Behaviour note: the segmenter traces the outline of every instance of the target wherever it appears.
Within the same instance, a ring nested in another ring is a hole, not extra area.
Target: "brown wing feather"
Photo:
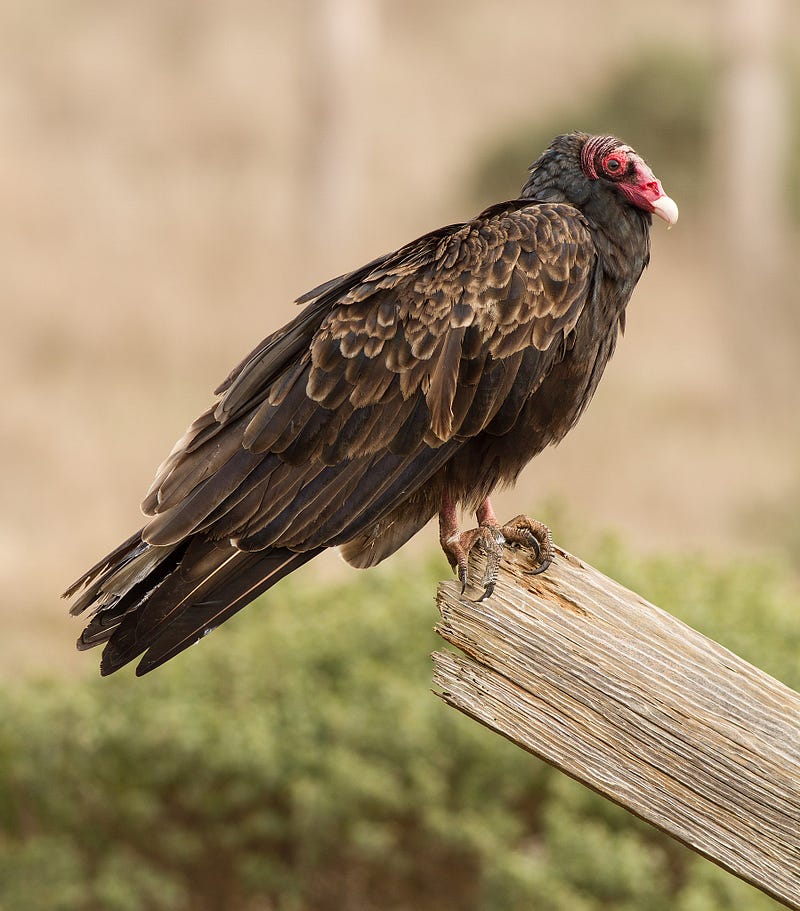
[[[110,637],[104,669],[110,671],[149,648],[144,671],[171,656],[321,548],[344,544],[349,561],[365,564],[384,559],[428,519],[433,508],[421,492],[470,437],[509,423],[555,362],[591,293],[596,255],[584,218],[570,206],[519,201],[491,208],[473,221],[434,232],[300,298],[308,306],[288,326],[264,340],[219,386],[220,400],[190,427],[160,469],[143,505],[150,518],[138,544],[133,539],[83,578],[88,588],[79,604],[96,612],[83,642],[87,646]],[[375,536],[392,528],[378,547]],[[413,513],[400,520],[409,502]]]
[[[297,464],[298,480],[313,462],[336,465],[348,473],[348,460],[387,450],[407,455],[424,446],[434,449],[457,435],[461,440],[480,432],[502,407],[517,374],[520,353],[530,346],[546,353],[571,331],[588,297],[595,255],[583,217],[568,205],[507,206],[443,234],[433,234],[384,260],[333,299],[316,329],[305,315],[261,345],[230,382],[215,412],[216,428],[205,414],[168,459],[146,503],[154,517],[145,529],[146,541],[170,545],[206,522],[208,515],[224,515],[224,502],[242,500],[236,493],[267,453],[286,454],[284,461]],[[505,366],[491,383],[477,383],[477,364],[484,370],[499,362]],[[294,362],[278,364],[276,350],[293,352]],[[534,363],[544,372],[552,358],[541,357]],[[271,521],[267,507],[257,509],[266,526]],[[249,535],[253,533],[253,514],[245,510]],[[304,349],[298,335],[308,333]],[[226,534],[236,533],[223,521]]]

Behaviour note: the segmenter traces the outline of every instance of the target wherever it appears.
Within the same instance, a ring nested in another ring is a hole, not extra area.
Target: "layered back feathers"
[[[304,310],[286,326],[261,341],[217,389],[218,400],[191,425],[159,469],[142,505],[148,520],[142,529],[80,578],[66,594],[78,594],[73,612],[92,611],[80,648],[107,642],[101,669],[107,674],[145,652],[137,672],[144,673],[169,659],[324,548],[338,546],[353,565],[371,565],[393,552],[436,513],[445,489],[466,503],[488,494],[495,483],[513,480],[528,459],[571,427],[591,395],[613,344],[629,295],[648,259],[648,216],[581,171],[580,153],[586,134],[559,137],[532,168],[520,198],[491,207],[471,221],[438,229],[300,297]]]

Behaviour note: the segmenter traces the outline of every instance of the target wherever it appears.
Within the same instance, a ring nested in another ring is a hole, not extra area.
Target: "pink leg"
[[[444,547],[446,542],[460,534],[457,515],[457,505],[446,492],[442,498],[442,502],[439,514],[440,541]]]
[[[500,525],[496,517],[489,497],[487,497],[478,509],[476,513],[476,517],[480,525]]]
[[[486,539],[485,543],[491,548],[493,543],[488,540],[496,536],[493,526],[482,524],[477,528],[461,532],[458,521],[456,501],[448,494],[443,494],[439,517],[439,531],[440,541],[443,551],[449,562],[462,584],[462,595],[465,589],[467,580],[468,558],[470,552],[478,540]],[[494,544],[495,551],[498,545]]]

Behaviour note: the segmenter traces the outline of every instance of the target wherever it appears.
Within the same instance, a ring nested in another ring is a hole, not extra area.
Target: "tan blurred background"
[[[653,261],[629,308],[627,333],[588,414],[569,440],[528,467],[515,494],[498,498],[503,515],[558,501],[581,527],[616,530],[636,549],[691,549],[740,555],[781,546],[785,531],[769,519],[798,504],[800,341],[796,279],[797,213],[790,197],[790,155],[796,127],[800,10],[790,0],[642,3],[614,0],[557,4],[523,0],[305,0],[301,2],[241,0],[73,0],[1,0],[0,5],[0,222],[2,314],[0,369],[4,392],[0,527],[0,666],[5,674],[87,666],[71,649],[78,627],[57,595],[75,576],[139,526],[138,504],[162,458],[234,363],[291,314],[296,295],[433,227],[470,216],[493,199],[479,179],[482,164],[514,133],[592,107],[594,97],[632,62],[644,68],[664,50],[704,57],[711,69],[711,160],[697,170],[692,198],[682,199],[670,175],[676,154],[692,171],[695,149],[644,131],[635,143],[683,209],[675,231],[653,226]],[[632,79],[618,105],[662,106],[659,86]],[[523,168],[501,175],[509,198],[525,177]],[[435,548],[435,534],[428,529],[411,547]]]

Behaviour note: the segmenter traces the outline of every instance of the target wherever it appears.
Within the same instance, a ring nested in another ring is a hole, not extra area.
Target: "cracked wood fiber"
[[[525,574],[526,555],[512,549],[504,556],[494,596],[478,604],[481,559],[472,559],[470,582],[463,597],[456,582],[441,583],[437,598],[441,619],[436,632],[464,653],[440,652],[434,655],[434,684],[449,704],[570,775],[793,909],[800,909],[800,695],[560,548],[550,569],[540,576]]]

